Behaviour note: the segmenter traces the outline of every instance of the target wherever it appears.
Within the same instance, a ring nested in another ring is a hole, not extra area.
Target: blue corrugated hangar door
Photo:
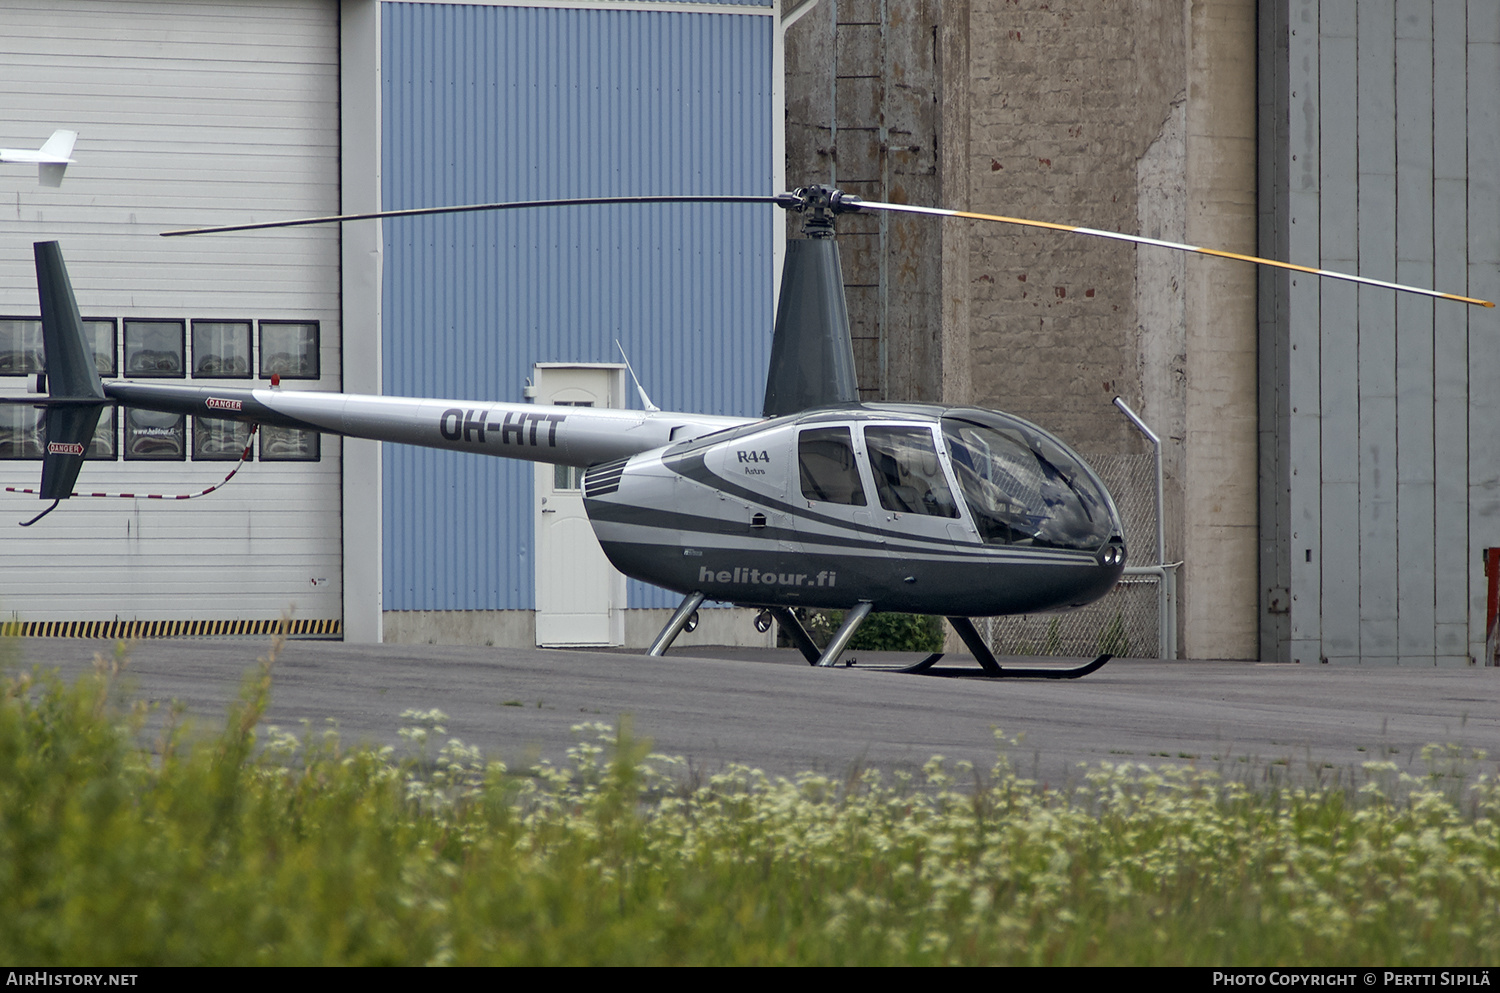
[[[596,4],[586,8],[388,3],[383,7],[383,199],[386,207],[581,196],[773,192],[773,62],[776,24],[771,5]],[[384,222],[384,386],[387,393],[519,401],[535,363],[617,363],[619,339],[655,402],[663,408],[743,415],[759,413],[772,324],[774,244],[784,220],[762,206],[672,205],[518,211]],[[388,446],[384,463],[385,610],[417,612],[477,611],[529,613],[537,608],[533,476],[529,465]],[[629,607],[673,607],[677,598],[633,582],[627,592]]]

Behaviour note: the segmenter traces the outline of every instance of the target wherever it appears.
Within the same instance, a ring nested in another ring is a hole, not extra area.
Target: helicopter
[[[162,232],[172,236],[431,214],[611,203],[770,203],[801,215],[804,238],[788,241],[762,416],[744,417],[638,410],[283,391],[274,376],[269,390],[101,381],[93,366],[60,248],[54,241],[35,245],[48,394],[11,400],[45,408],[46,436],[40,497],[54,501],[28,527],[70,497],[102,408],[109,405],[283,427],[575,467],[581,471],[585,510],[606,557],[621,573],[681,594],[682,602],[647,651],[662,656],[707,599],[760,609],[759,629],[776,620],[811,665],[831,668],[872,611],[944,615],[987,677],[1078,678],[1100,669],[1110,654],[1073,668],[1002,668],[972,622],[974,617],[1073,608],[1095,601],[1116,586],[1128,553],[1118,509],[1097,474],[1058,437],[1016,416],[966,406],[859,402],[835,230],[839,214],[882,210],[1018,224],[1217,256],[1487,307],[1492,302],[1284,262],[1102,230],[964,211],[867,201],[831,187],[812,186],[774,196],[676,196],[583,198],[422,208]],[[843,621],[826,646],[818,646],[792,611],[797,608],[843,609]],[[938,652],[900,671],[940,674]]]
[[[36,163],[38,167],[38,179],[40,186],[59,187],[64,177],[66,167],[74,161],[70,157],[78,135],[76,131],[57,129],[37,150],[0,148],[0,162],[15,162]]]

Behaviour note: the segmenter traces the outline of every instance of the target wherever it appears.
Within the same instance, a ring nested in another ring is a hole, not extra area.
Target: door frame
[[[542,571],[557,552],[551,548],[544,525],[544,512],[557,509],[546,505],[546,500],[556,500],[553,488],[556,467],[547,463],[537,463],[533,470],[534,490],[533,529],[535,554],[533,560],[534,588],[536,592],[535,615],[535,641],[538,647],[558,647],[592,645],[620,646],[624,644],[626,593],[626,578],[610,565],[595,538],[592,545],[598,561],[584,567],[606,569],[609,577],[605,602],[597,613],[607,614],[606,640],[544,638],[543,604],[541,598],[543,583]],[[571,372],[596,372],[601,374],[606,386],[605,401],[596,405],[605,408],[623,408],[625,404],[625,365],[618,363],[572,363],[541,362],[533,364],[533,375],[526,396],[538,403],[549,403],[553,391],[567,388],[548,384],[549,377],[556,383],[561,374]],[[578,500],[580,513],[582,498],[580,490]]]

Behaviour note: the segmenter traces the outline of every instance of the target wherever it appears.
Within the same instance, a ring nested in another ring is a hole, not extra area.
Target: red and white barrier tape
[[[69,496],[76,497],[150,499],[161,500],[187,500],[207,495],[225,486],[235,475],[249,457],[258,425],[252,424],[247,443],[236,465],[219,483],[194,493],[169,495],[165,494],[108,493],[99,492],[89,493],[74,492]],[[6,486],[5,492],[23,494],[40,494],[38,489]]]

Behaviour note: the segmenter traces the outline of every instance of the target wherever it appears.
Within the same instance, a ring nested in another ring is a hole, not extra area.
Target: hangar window
[[[185,437],[186,431],[184,415],[134,409],[126,411],[124,420],[125,430],[124,459],[132,460],[183,461],[186,453]]]
[[[252,374],[251,355],[251,321],[211,321],[193,320],[192,325],[192,347],[193,377],[198,378],[250,378]]]
[[[284,379],[316,379],[320,377],[319,356],[319,326],[317,322],[260,321],[260,376],[265,379],[277,374]]]
[[[42,371],[42,337],[40,320],[21,318],[0,318],[0,375],[9,376],[31,375]]]
[[[262,461],[318,461],[320,457],[320,432],[311,430],[265,425],[260,428],[260,457]]]
[[[103,409],[91,443],[85,454],[85,461],[112,461],[118,458],[116,422],[116,408],[111,406]]]
[[[118,376],[116,341],[116,319],[96,319],[82,320],[86,337],[91,345],[98,374],[106,378]]]
[[[193,416],[193,460],[198,461],[238,461],[250,440],[250,424],[214,418]]]
[[[0,406],[0,460],[42,459],[42,448],[40,422],[42,412],[36,408],[22,405],[6,404]]]
[[[0,460],[42,460],[45,446],[45,423],[43,411],[29,407],[8,404],[0,407]],[[110,461],[118,458],[116,438],[116,414],[114,407],[104,407],[94,434],[84,458],[93,461]]]
[[[846,427],[803,430],[798,440],[799,470],[802,493],[805,499],[852,506],[866,506],[866,497],[854,454],[850,429]]]
[[[128,320],[124,320],[124,370],[127,377],[149,377],[182,378],[185,374],[185,329],[183,321],[149,320]],[[127,458],[132,457],[129,453],[127,444]]]
[[[31,375],[44,370],[41,321],[33,318],[0,318],[0,376],[14,376]],[[82,323],[86,338],[91,344],[97,370],[101,376],[110,377],[117,375],[116,350],[116,321],[112,319],[84,319]]]

